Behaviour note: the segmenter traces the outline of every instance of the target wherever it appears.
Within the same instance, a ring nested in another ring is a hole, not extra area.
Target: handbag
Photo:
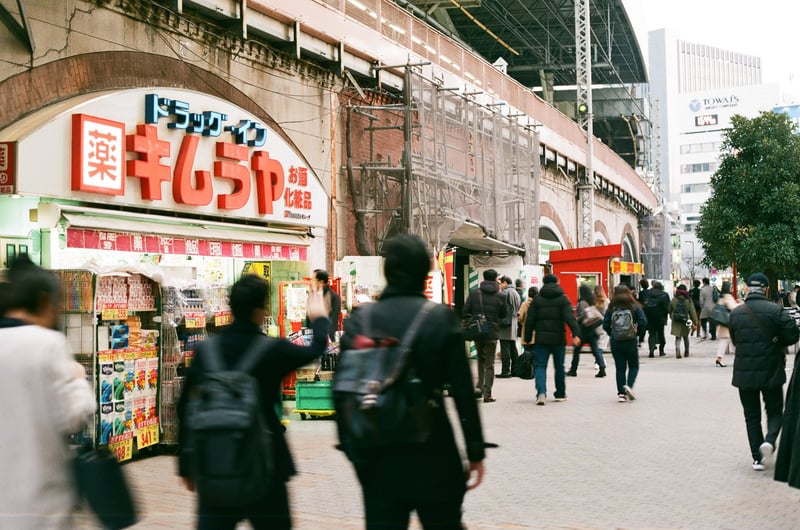
[[[593,305],[588,305],[584,311],[584,315],[582,323],[584,327],[589,328],[594,328],[600,325],[603,320],[603,316],[597,308]]]
[[[535,378],[535,362],[534,364],[535,354],[530,350],[526,350],[517,358],[512,375],[519,378],[529,380]]]
[[[487,337],[490,333],[490,325],[484,313],[482,297],[482,293],[479,293],[479,297],[481,308],[481,313],[477,313],[464,318],[462,321],[462,328],[464,332],[466,340],[479,340]]]
[[[714,305],[714,306],[710,314],[710,319],[716,324],[720,326],[727,327],[729,319],[730,312],[728,308],[722,304],[718,303]]]
[[[73,460],[74,474],[79,496],[84,499],[105,528],[113,530],[126,528],[136,523],[138,518],[135,504],[132,497],[131,492],[120,465],[113,453],[106,446],[94,449],[90,446],[80,446]]]

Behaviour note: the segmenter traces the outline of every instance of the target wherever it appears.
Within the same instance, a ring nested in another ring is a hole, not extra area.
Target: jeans
[[[501,361],[501,374],[512,374],[519,354],[518,353],[517,344],[515,339],[500,339]]]
[[[782,386],[772,388],[760,389],[739,389],[740,402],[742,404],[751,454],[754,460],[761,460],[759,449],[761,444],[765,441],[775,445],[782,426],[783,396]],[[765,438],[762,430],[761,415],[761,396],[763,396],[764,404],[767,417],[767,433]]]
[[[616,341],[612,340],[611,345],[612,354],[615,362],[617,393],[622,395],[624,392],[623,387],[626,385],[631,388],[634,386],[639,370],[638,347],[636,340],[632,340]]]
[[[589,338],[588,343],[599,368],[605,369],[606,365],[603,357],[603,353],[599,346],[599,336],[593,331],[588,332]],[[576,372],[579,364],[579,358],[581,349],[586,343],[582,337],[581,342],[578,346],[574,346],[571,364],[570,371]]]
[[[226,509],[210,506],[200,500],[198,511],[197,530],[234,530],[238,522],[242,520],[248,520],[254,530],[291,530],[291,516],[290,516],[288,495],[285,481],[280,481],[271,488],[268,496],[262,501],[256,502],[249,506],[243,506],[232,509]]]
[[[533,349],[535,356],[535,381],[537,396],[541,394],[547,395],[546,380],[547,373],[546,373],[548,361],[552,352],[555,372],[555,386],[556,388],[554,397],[559,398],[566,397],[565,369],[564,366],[566,347],[565,345],[547,345],[535,344]]]
[[[477,388],[481,390],[483,397],[491,397],[494,377],[495,354],[497,347],[497,340],[487,340],[485,341],[475,341],[475,345],[477,352],[477,365],[478,370],[477,379]]]

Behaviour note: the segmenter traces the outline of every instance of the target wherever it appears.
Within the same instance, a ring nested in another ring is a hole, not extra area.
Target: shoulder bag
[[[712,309],[710,316],[710,319],[716,324],[724,327],[728,327],[729,316],[730,312],[728,308],[724,304],[720,303],[716,303]]]
[[[106,447],[101,447],[94,449],[90,446],[80,446],[73,460],[74,476],[80,497],[86,500],[87,504],[105,528],[115,530],[129,527],[137,522],[137,513],[131,492],[120,465],[113,453]]]
[[[490,334],[490,325],[486,317],[484,312],[482,292],[478,292],[481,309],[481,313],[476,313],[464,318],[462,321],[462,327],[466,340],[480,340],[486,337]]]

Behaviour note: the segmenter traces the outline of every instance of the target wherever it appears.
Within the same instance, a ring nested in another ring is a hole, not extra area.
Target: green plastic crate
[[[332,394],[332,381],[321,381],[311,382],[297,381],[295,388],[295,406],[297,410],[334,410]]]

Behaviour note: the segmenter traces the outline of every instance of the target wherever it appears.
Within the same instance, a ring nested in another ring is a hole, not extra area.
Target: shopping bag
[[[136,508],[129,487],[119,463],[113,454],[105,447],[94,449],[89,446],[83,446],[78,449],[73,461],[75,479],[80,497],[85,499],[90,508],[105,528],[113,530],[122,529],[131,526],[137,522]]]

